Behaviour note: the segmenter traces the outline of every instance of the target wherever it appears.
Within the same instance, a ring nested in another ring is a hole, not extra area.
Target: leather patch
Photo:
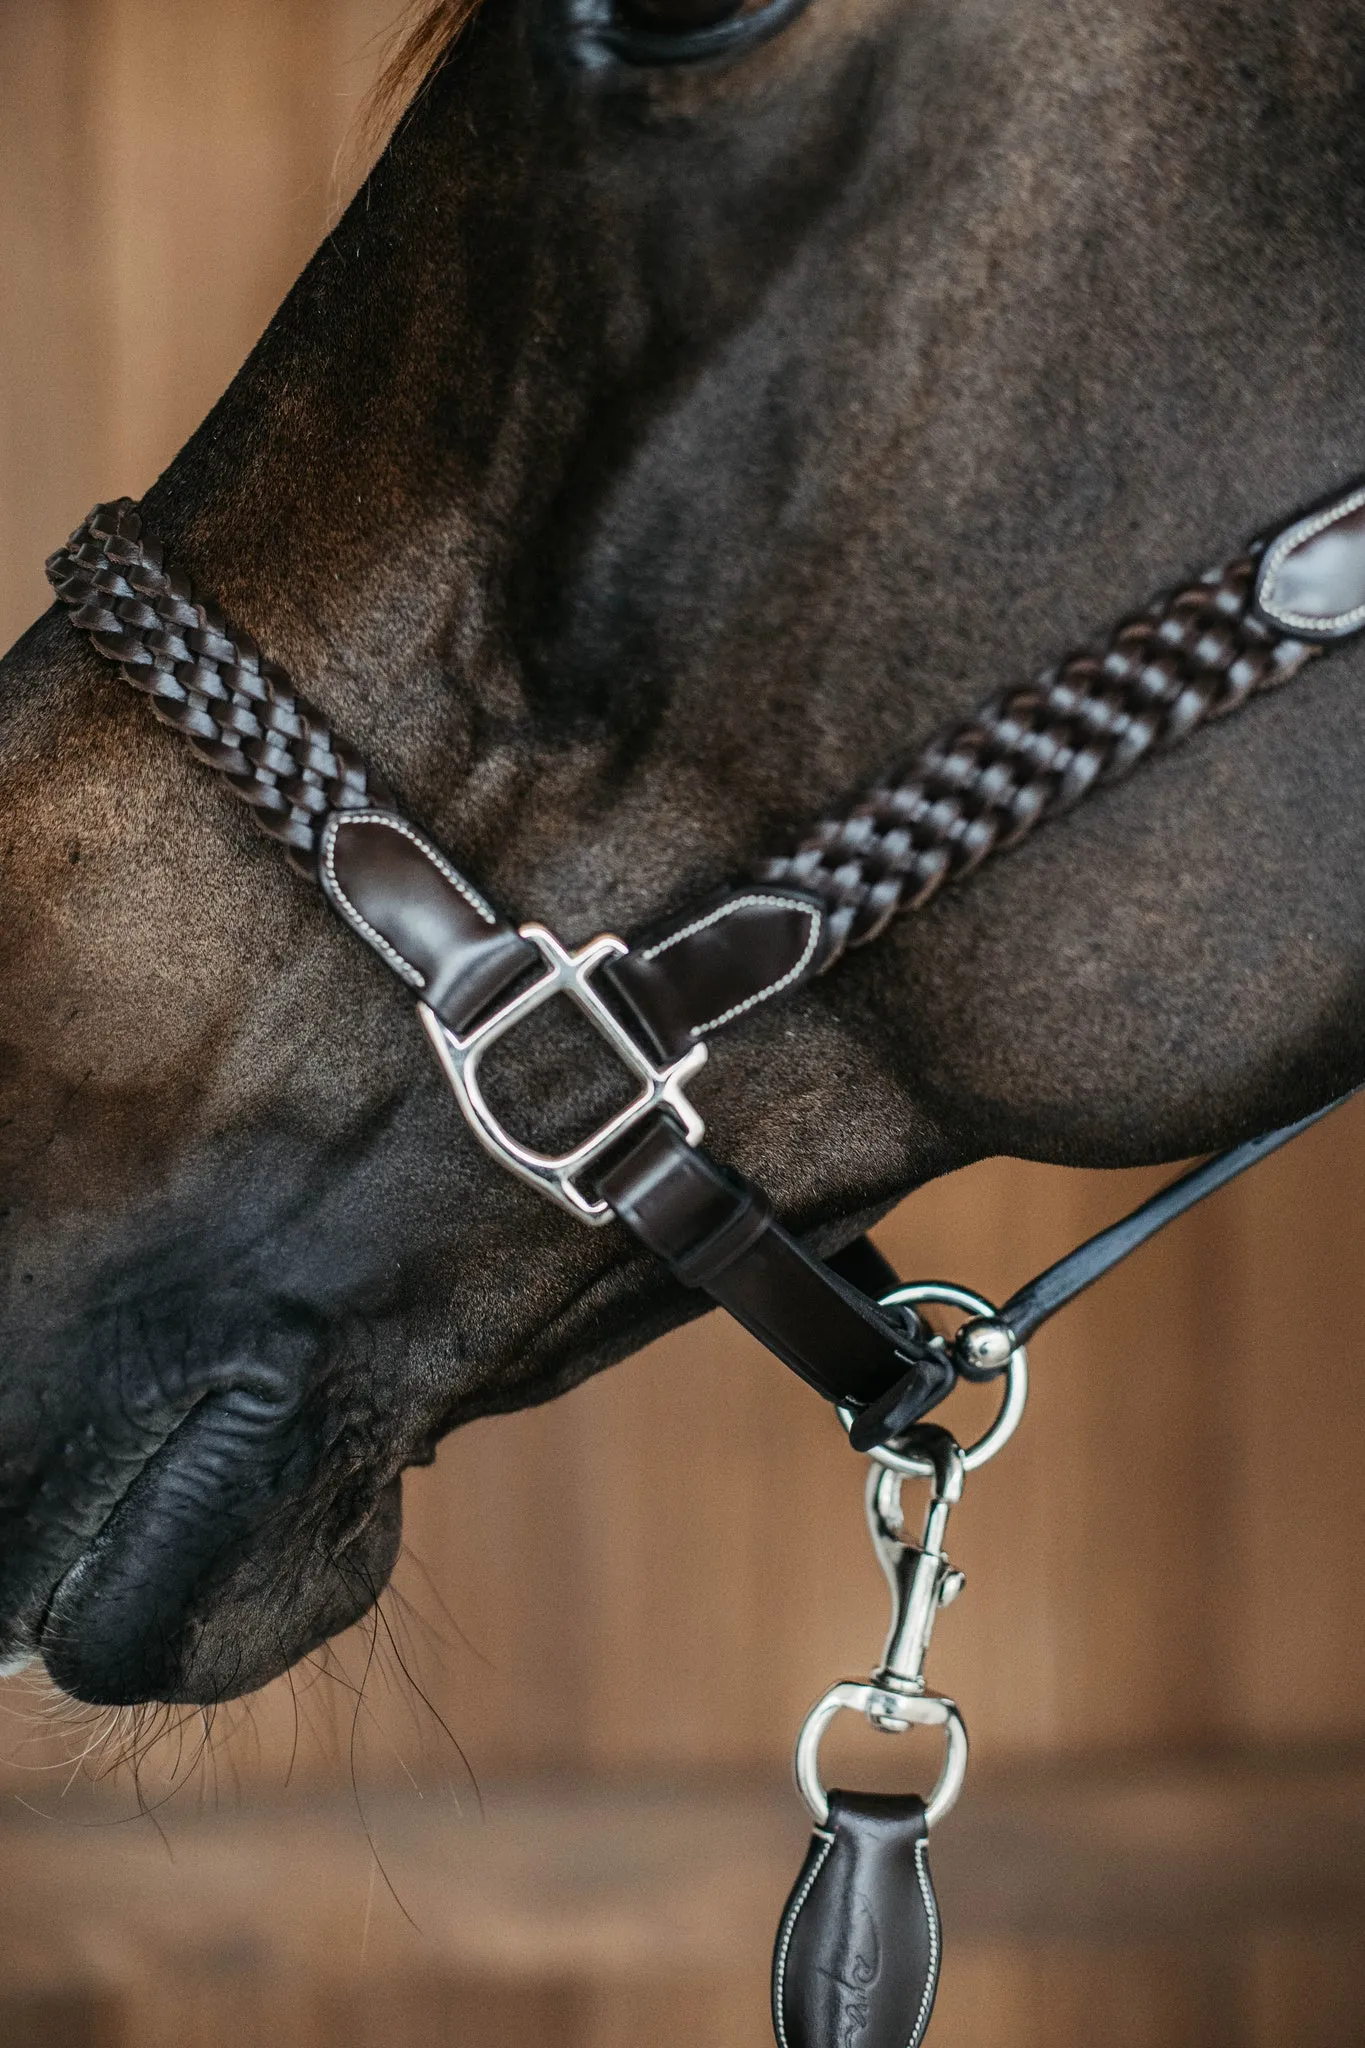
[[[778,1932],[773,1971],[773,2021],[779,2048],[919,2048],[929,2023],[938,1983],[941,1945],[937,1907],[929,1872],[922,1800],[832,1792],[827,1826],[816,1830]]]
[[[675,1059],[697,1041],[807,978],[819,965],[824,925],[824,910],[818,900],[797,892],[756,886],[729,891],[714,903],[690,914],[681,925],[635,945],[627,956],[603,968],[601,977],[622,999],[633,1023],[643,1028],[660,1058]]]
[[[540,965],[540,955],[509,926],[426,838],[399,816],[380,811],[342,811],[329,817],[320,844],[319,877],[325,895],[346,921],[453,1030],[460,1031],[524,973]]]
[[[1365,488],[1357,488],[1331,505],[1295,523],[1267,545],[1258,575],[1255,604],[1263,619],[1279,631],[1314,640],[1336,640],[1365,629]]]

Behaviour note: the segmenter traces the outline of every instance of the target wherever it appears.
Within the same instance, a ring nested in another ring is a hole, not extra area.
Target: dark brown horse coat
[[[778,33],[722,58],[665,66],[621,58],[566,0],[488,0],[223,400],[151,493],[147,508],[182,561],[281,659],[496,901],[573,939],[633,927],[783,844],[830,798],[976,700],[1365,466],[1365,22],[1347,0],[1185,6],[1146,0],[813,0]],[[462,1419],[546,1398],[697,1308],[614,1229],[588,1233],[496,1170],[463,1131],[401,992],[54,612],[12,650],[0,681],[0,1653],[39,1650],[61,1682],[90,1699],[213,1698],[258,1684],[364,1607],[390,1567],[398,1530],[397,1474]],[[926,1178],[993,1151],[1104,1165],[1188,1154],[1292,1117],[1365,1076],[1361,651],[1349,650],[1050,830],[775,1013],[736,1028],[697,1090],[715,1144],[826,1245]],[[514,1098],[545,1099],[544,1048],[518,1037],[505,1083]]]

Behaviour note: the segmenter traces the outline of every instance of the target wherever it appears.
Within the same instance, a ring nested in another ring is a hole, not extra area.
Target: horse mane
[[[377,137],[392,128],[443,59],[479,5],[479,0],[414,0],[393,30],[396,43],[369,95],[362,122],[366,134]]]

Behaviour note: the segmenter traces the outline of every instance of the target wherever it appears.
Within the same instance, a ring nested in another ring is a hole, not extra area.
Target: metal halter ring
[[[991,1460],[1011,1440],[1023,1416],[1028,1396],[1027,1352],[1021,1344],[1012,1351],[1004,1371],[1004,1398],[995,1420],[978,1441],[963,1451],[965,1471],[973,1472]],[[995,1319],[995,1306],[972,1290],[948,1282],[919,1282],[899,1287],[881,1298],[881,1307],[917,1306],[928,1303],[960,1309],[967,1317]],[[935,1471],[929,1459],[897,1451],[893,1446],[883,1445],[866,1454],[882,1466],[909,1478],[932,1479]],[[852,1426],[854,1411],[842,1406],[837,1410],[846,1429]]]
[[[947,1748],[940,1776],[925,1806],[925,1827],[931,1831],[955,1805],[964,1783],[968,1759],[968,1733],[954,1701],[937,1694],[907,1694],[879,1686],[874,1682],[842,1681],[830,1689],[810,1712],[800,1732],[794,1760],[794,1773],[799,1793],[818,1826],[828,1823],[829,1801],[819,1773],[818,1754],[824,1732],[840,1710],[861,1712],[883,1732],[900,1733],[913,1726],[939,1726],[944,1729]]]

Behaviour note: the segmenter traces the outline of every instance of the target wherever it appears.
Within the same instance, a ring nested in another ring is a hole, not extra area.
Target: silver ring
[[[869,1682],[843,1681],[831,1688],[809,1712],[798,1737],[793,1770],[800,1795],[818,1826],[824,1827],[829,1818],[829,1800],[819,1773],[818,1754],[824,1732],[840,1710],[861,1712],[886,1732],[902,1732],[912,1726],[938,1726],[944,1730],[946,1749],[940,1776],[925,1805],[926,1830],[932,1830],[957,1802],[965,1778],[969,1748],[966,1728],[955,1702],[936,1694],[905,1695]]]
[[[964,1470],[972,1473],[991,1459],[1011,1440],[1023,1416],[1028,1396],[1027,1352],[1021,1344],[1012,1351],[1004,1372],[1004,1396],[996,1419],[978,1441],[963,1451]],[[960,1309],[967,1317],[995,1318],[995,1306],[971,1290],[948,1282],[920,1282],[899,1287],[881,1298],[881,1307],[916,1306],[929,1303]],[[867,1454],[885,1468],[905,1476],[933,1480],[935,1470],[929,1459],[899,1452],[890,1446],[878,1446]],[[855,1412],[841,1405],[838,1411],[846,1429],[852,1426]]]

